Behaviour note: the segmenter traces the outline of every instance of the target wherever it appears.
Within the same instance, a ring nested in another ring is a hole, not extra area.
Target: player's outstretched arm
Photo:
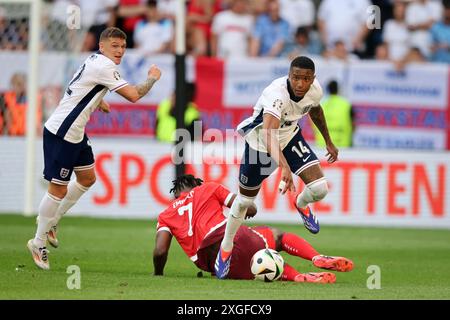
[[[116,91],[118,93],[129,101],[134,103],[136,102],[148,93],[155,83],[159,80],[161,76],[161,72],[159,68],[152,64],[148,72],[148,76],[146,80],[142,83],[138,85],[128,85]]]
[[[170,247],[172,236],[169,231],[161,230],[156,233],[155,248],[153,252],[154,275],[163,275],[164,268],[167,261],[168,252]]]
[[[293,182],[292,173],[286,159],[283,154],[279,143],[278,134],[278,130],[280,126],[280,120],[274,116],[267,113],[263,115],[263,140],[266,146],[267,151],[279,166],[282,171],[281,181],[285,182],[281,191],[282,194],[289,190],[295,193],[295,187]]]
[[[326,156],[328,156],[327,162],[332,163],[338,160],[338,149],[334,145],[331,139],[329,134],[325,117],[323,111],[322,107],[320,106],[313,108],[309,111],[309,115],[314,124],[320,132],[325,140],[327,152]]]

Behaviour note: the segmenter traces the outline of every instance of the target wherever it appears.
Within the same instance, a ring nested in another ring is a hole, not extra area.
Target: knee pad
[[[328,187],[326,179],[323,177],[308,184],[307,187],[310,191],[315,202],[321,200],[327,195],[328,191]]]

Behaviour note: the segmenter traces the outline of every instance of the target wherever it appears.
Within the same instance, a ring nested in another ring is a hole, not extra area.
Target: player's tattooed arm
[[[326,156],[328,157],[327,162],[331,163],[335,162],[338,158],[338,149],[334,145],[330,137],[325,117],[323,111],[322,107],[320,106],[312,108],[309,112],[310,117],[314,124],[318,129],[322,135],[325,141],[326,145],[327,152]]]
[[[152,64],[148,72],[148,76],[146,80],[141,84],[136,86],[136,89],[140,98],[141,98],[147,94],[153,86],[155,82],[159,80],[161,76],[161,72],[159,68]]]
[[[162,276],[167,259],[172,237],[171,233],[165,230],[157,231],[156,237],[156,241],[155,248],[153,252],[154,275]]]
[[[156,82],[158,80],[154,78],[147,78],[144,82],[140,84],[135,86],[139,96],[139,98],[141,98],[147,94]]]
[[[155,83],[155,82],[159,80],[161,76],[161,72],[157,66],[153,65],[149,68],[147,79],[142,83],[138,85],[133,86],[129,85],[123,87],[117,90],[116,92],[124,97],[131,102],[135,103],[149,92]]]

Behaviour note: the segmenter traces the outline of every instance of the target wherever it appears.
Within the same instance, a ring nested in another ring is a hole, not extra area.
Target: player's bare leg
[[[320,229],[319,223],[308,204],[321,200],[328,194],[328,188],[326,180],[319,164],[316,164],[302,171],[299,175],[305,184],[305,188],[303,190],[296,198],[295,205],[301,216],[307,229],[312,233],[318,233]]]
[[[53,223],[48,233],[48,241],[52,246],[56,248],[59,246],[59,242],[57,238],[57,226],[59,222],[62,217],[70,208],[74,206],[85,192],[95,183],[96,179],[94,167],[94,164],[79,169],[75,168],[74,171],[76,176],[76,180],[71,180],[67,188],[67,193],[61,202],[56,213]]]
[[[239,194],[236,197],[231,207],[226,226],[224,237],[221,244],[215,264],[215,268],[216,276],[220,279],[225,279],[228,273],[230,264],[234,238],[245,217],[248,208],[253,205],[254,200],[260,189],[250,190],[246,189],[240,186]]]

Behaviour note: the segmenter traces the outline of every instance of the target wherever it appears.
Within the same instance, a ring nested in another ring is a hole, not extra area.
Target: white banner
[[[435,109],[446,109],[448,100],[448,66],[444,64],[412,64],[407,66],[404,71],[399,72],[394,69],[392,63],[381,63],[378,61],[366,61],[358,63],[353,63],[349,69],[348,96],[352,103],[366,105],[377,105],[407,107],[415,107]]]
[[[369,126],[358,126],[355,131],[353,139],[354,146],[375,149],[412,149],[435,150],[445,150],[447,138],[445,130],[410,128],[392,128]]]
[[[360,149],[341,150],[340,161],[332,165],[323,164],[324,173],[328,180],[330,191],[326,198],[313,206],[322,224],[450,228],[450,152],[439,153],[382,151],[368,151]],[[170,200],[169,190],[175,173],[170,154],[172,146],[161,144],[148,140],[126,140],[93,138],[92,143],[96,157],[97,182],[73,209],[71,214],[104,217],[137,218],[154,218],[166,207]],[[22,212],[24,187],[24,161],[25,141],[21,138],[1,138],[0,143],[0,213]],[[203,162],[192,166],[196,175],[208,181],[214,180],[224,184],[233,192],[237,191],[239,166],[235,164],[220,164],[224,157],[231,154],[240,158],[240,152],[235,151],[236,145],[204,146],[202,151],[205,155]],[[275,173],[264,182],[256,203],[259,211],[254,221],[302,223],[292,204],[294,195],[281,195],[276,192],[279,175]],[[42,146],[38,141],[36,159],[36,183],[34,205],[36,212],[40,200],[46,189],[46,183],[40,178],[43,167]],[[316,153],[323,162],[325,150],[321,149]],[[297,190],[302,189],[298,178]],[[237,150],[243,150],[240,144]]]

